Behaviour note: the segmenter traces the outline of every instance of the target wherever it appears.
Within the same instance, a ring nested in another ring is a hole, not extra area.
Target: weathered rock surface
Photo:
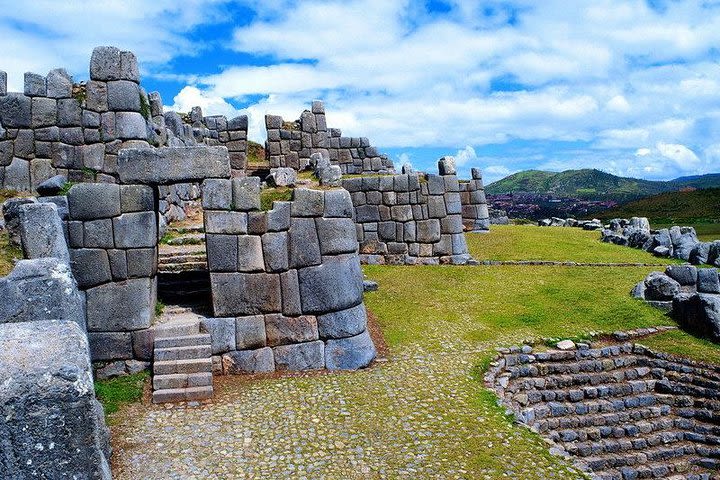
[[[0,325],[0,403],[0,468],[3,478],[12,479],[34,478],[111,480],[109,461],[109,431],[105,424],[102,408],[95,398],[87,341],[81,329],[73,322],[48,320],[17,324]]]
[[[227,147],[213,147],[197,146],[179,148],[167,147],[151,149],[121,149],[118,156],[118,170],[121,181],[127,184],[156,184],[160,185],[194,181],[202,181],[208,178],[230,178],[230,161]]]

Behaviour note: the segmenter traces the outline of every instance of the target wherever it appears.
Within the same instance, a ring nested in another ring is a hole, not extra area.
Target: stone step
[[[605,413],[576,416],[561,417],[542,419],[533,424],[539,431],[544,432],[558,429],[562,430],[569,429],[589,429],[601,427],[613,427],[631,423],[654,420],[659,419],[670,418],[667,413],[663,413],[663,408],[658,406],[652,406],[652,407],[638,408],[621,412]]]
[[[625,422],[619,421],[612,425],[607,425],[580,427],[575,427],[553,431],[549,437],[555,441],[563,443],[574,442],[596,441],[606,438],[632,438],[643,437],[650,434],[662,431],[667,431],[675,429],[676,423],[670,415],[665,417],[655,417],[638,421]]]
[[[208,357],[208,358],[197,359],[177,360],[155,361],[153,365],[153,371],[154,375],[180,374],[184,373],[187,374],[207,372],[212,372],[212,359]]]
[[[158,264],[160,265],[175,264],[193,262],[204,262],[208,259],[206,254],[198,254],[192,253],[187,255],[175,254],[158,257]]]
[[[650,367],[638,366],[635,358],[605,360],[608,364],[603,367],[601,361],[569,363],[523,364],[506,368],[512,379],[525,378],[542,378],[548,380],[557,378],[559,381],[583,383],[606,383],[616,376],[616,372],[623,372],[628,380],[646,376],[653,373]],[[617,365],[616,361],[621,362],[621,365]]]
[[[172,320],[167,321],[167,323],[162,323],[158,324],[154,327],[155,337],[156,339],[161,338],[176,337],[200,334],[200,320],[196,318],[194,319]],[[168,315],[166,311],[164,315]],[[170,314],[171,317],[174,314]]]
[[[197,225],[191,225],[179,227],[173,226],[168,227],[167,231],[180,234],[195,233],[204,233],[204,226],[200,224]]]
[[[205,386],[211,386],[213,378],[211,372],[200,372],[202,373],[186,374],[178,374],[156,375],[153,378],[153,386],[154,390],[180,389]]]
[[[189,262],[185,263],[158,265],[158,273],[177,273],[197,271],[208,271],[207,262]]]
[[[210,345],[193,345],[189,346],[162,348],[155,348],[154,353],[154,361],[182,360],[199,359],[211,357],[212,354]]]
[[[655,447],[669,446],[684,441],[684,435],[682,431],[674,430],[667,430],[645,435],[638,438],[626,438],[616,439],[612,438],[595,441],[578,442],[574,443],[566,444],[565,448],[570,453],[579,457],[597,456],[606,453],[619,454],[617,453],[628,454],[631,450],[643,452]]]
[[[693,472],[697,474],[696,480],[710,480],[709,474],[697,473],[691,458],[687,456],[677,457],[670,462],[647,462],[647,463],[623,467],[619,469],[611,469],[602,471],[595,474],[594,478],[600,480],[652,479],[657,478],[671,480],[688,479],[687,473]]]
[[[201,334],[189,335],[175,337],[155,338],[154,343],[154,347],[157,349],[192,346],[207,345],[211,345],[211,336],[208,334]]]
[[[602,413],[609,413],[626,411],[634,409],[638,407],[646,407],[659,406],[664,414],[670,413],[670,407],[667,403],[673,401],[669,396],[649,393],[641,395],[633,395],[621,398],[610,400],[603,399],[573,403],[571,402],[549,402],[545,405],[541,405],[534,408],[536,418],[555,417],[561,417],[569,415],[582,415]]]
[[[592,456],[588,456],[582,459],[594,472],[611,469],[620,469],[627,466],[638,466],[650,463],[660,463],[671,464],[673,460],[695,454],[695,446],[688,442],[677,442],[670,445],[664,445],[647,449],[640,451],[624,451],[619,455],[613,454]]]
[[[205,234],[196,233],[194,234],[185,234],[179,237],[173,238],[167,241],[167,245],[175,246],[182,245],[197,245],[205,243]]]
[[[195,387],[172,389],[167,389],[157,390],[153,392],[153,403],[163,403],[189,401],[197,401],[209,399],[213,397],[213,386],[200,386]]]
[[[522,405],[530,405],[542,402],[549,402],[551,401],[576,403],[584,400],[605,399],[609,399],[645,393],[654,391],[655,384],[656,380],[632,380],[621,382],[588,386],[579,386],[578,388],[553,390],[535,390],[523,391],[512,396],[512,399]]]

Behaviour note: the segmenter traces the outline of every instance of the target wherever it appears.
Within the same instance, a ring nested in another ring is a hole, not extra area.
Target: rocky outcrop
[[[720,343],[720,280],[717,268],[700,268],[690,265],[671,265],[663,272],[652,272],[642,281],[637,284],[633,290],[633,296],[647,301],[654,306],[670,312],[672,316],[679,324],[692,331]]]
[[[102,408],[95,398],[88,344],[84,333],[75,322],[45,320],[0,325],[0,439],[0,477],[8,479],[35,478],[76,478],[99,480],[109,480],[111,476],[108,460],[110,455],[109,431],[106,427]]]

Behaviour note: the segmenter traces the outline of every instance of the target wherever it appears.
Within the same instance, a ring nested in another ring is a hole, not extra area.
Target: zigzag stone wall
[[[389,173],[394,171],[393,163],[386,155],[381,155],[375,147],[371,146],[369,140],[363,137],[343,137],[340,129],[327,128],[324,104],[320,101],[313,101],[311,110],[302,112],[300,119],[292,123],[287,123],[278,115],[265,115],[265,123],[267,131],[266,154],[271,168],[288,167],[297,170],[304,170],[309,166],[311,154],[320,153],[331,160],[331,164],[340,166],[343,174],[354,174],[370,172]]]
[[[230,373],[256,373],[276,370],[353,369],[367,366],[375,356],[375,348],[367,330],[367,317],[363,301],[363,285],[349,193],[341,189],[329,190],[295,189],[293,202],[274,202],[272,211],[260,211],[260,181],[256,176],[242,179],[204,181],[203,198],[208,259],[216,318],[205,320],[205,327],[213,339],[213,355],[223,355],[223,369]]]
[[[446,263],[463,264],[471,260],[464,235],[460,186],[456,175],[438,175],[400,174],[402,175],[370,176],[343,179],[342,186],[349,192],[352,199],[361,259],[366,263],[417,264],[431,264]]]
[[[484,231],[489,230],[490,222],[490,218],[484,188],[481,171],[477,168],[471,168],[471,174],[472,178],[467,182],[460,182],[460,194],[461,198],[463,223],[466,229],[472,231]]]

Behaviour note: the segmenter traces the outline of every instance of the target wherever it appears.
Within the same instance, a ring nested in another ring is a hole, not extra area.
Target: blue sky
[[[140,59],[144,88],[161,92],[165,105],[182,111],[199,104],[206,114],[250,115],[250,138],[264,140],[263,115],[271,112],[293,120],[314,98],[325,99],[329,123],[349,135],[366,136],[399,164],[409,160],[416,168],[432,170],[440,155],[455,155],[464,175],[473,165],[483,168],[487,182],[526,168],[554,170],[591,167],[622,175],[658,179],[720,171],[720,0],[472,1],[371,0],[317,1],[131,0],[102,2],[39,0],[24,2],[0,0],[0,69],[8,71],[11,90],[21,90],[23,71],[45,72],[63,65],[79,80],[86,78],[92,46],[108,44],[135,51]]]

